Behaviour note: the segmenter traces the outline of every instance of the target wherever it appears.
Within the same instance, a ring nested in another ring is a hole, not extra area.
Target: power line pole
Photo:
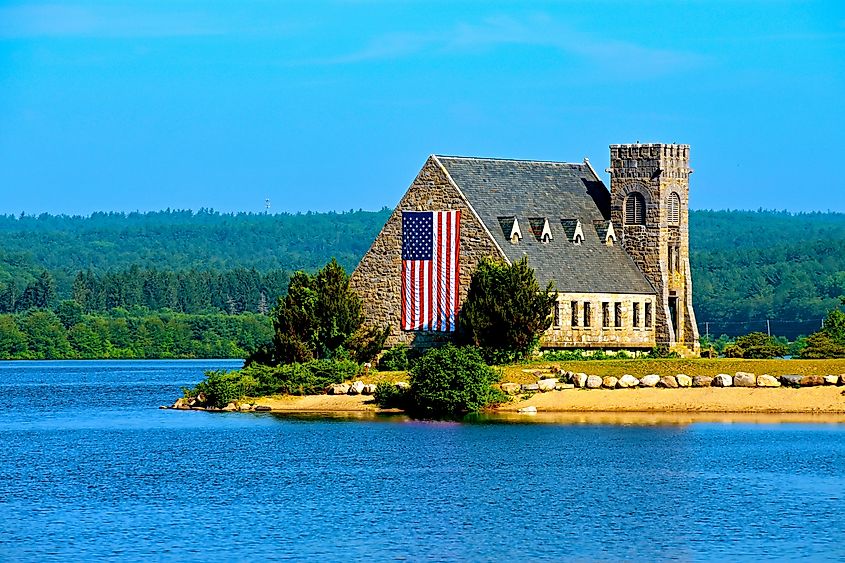
[[[767,333],[770,338],[771,336],[770,320],[768,319],[766,320],[767,328]]]

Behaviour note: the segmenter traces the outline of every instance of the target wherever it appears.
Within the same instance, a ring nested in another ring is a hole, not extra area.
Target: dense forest
[[[45,215],[0,216],[0,313],[8,314],[3,322],[23,328],[33,308],[54,312],[65,302],[77,303],[93,331],[96,319],[111,319],[114,314],[143,320],[157,317],[165,326],[176,318],[190,324],[192,318],[265,313],[284,291],[290,272],[300,269],[315,271],[333,256],[349,271],[356,265],[392,211],[386,208],[376,212],[280,214],[223,214],[208,210],[141,213],[96,213],[88,217]],[[827,311],[837,306],[839,296],[845,295],[845,213],[793,213],[761,211],[690,211],[691,254],[695,305],[701,333],[736,335],[766,330],[791,339],[817,330]],[[245,345],[245,340],[227,332],[234,347]],[[192,338],[201,341],[203,329],[191,326]],[[120,356],[126,348],[117,336],[114,348]],[[159,352],[135,351],[139,358],[153,356]],[[197,354],[180,349],[178,355]]]

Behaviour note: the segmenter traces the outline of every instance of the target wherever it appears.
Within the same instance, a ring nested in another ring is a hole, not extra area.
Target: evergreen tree
[[[459,339],[466,343],[478,346],[488,362],[501,363],[528,356],[536,347],[542,334],[551,324],[553,307],[558,297],[551,282],[543,291],[525,257],[512,265],[486,258],[481,260],[472,276],[467,297],[459,316]]]

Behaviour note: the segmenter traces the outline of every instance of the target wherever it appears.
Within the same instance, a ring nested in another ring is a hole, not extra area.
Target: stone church
[[[406,224],[427,212],[456,211],[459,223],[454,270],[455,311],[458,316],[477,262],[486,256],[512,263],[526,256],[542,287],[552,280],[559,294],[551,326],[541,339],[542,348],[641,350],[663,345],[685,356],[698,354],[699,338],[692,302],[692,284],[689,261],[688,204],[690,167],[688,144],[636,144],[610,145],[609,191],[588,161],[573,163],[431,155],[352,275],[351,285],[361,296],[368,323],[391,326],[390,346],[399,342],[425,347],[448,341],[453,336],[448,323],[424,323],[410,331],[404,315],[414,290],[405,257],[403,218]]]

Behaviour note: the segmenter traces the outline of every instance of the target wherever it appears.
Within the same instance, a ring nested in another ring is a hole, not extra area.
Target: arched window
[[[635,192],[627,196],[625,203],[625,223],[640,225],[645,224],[645,201],[642,194]]]
[[[670,225],[678,225],[680,222],[680,196],[674,192],[669,195],[668,208],[668,221]]]

